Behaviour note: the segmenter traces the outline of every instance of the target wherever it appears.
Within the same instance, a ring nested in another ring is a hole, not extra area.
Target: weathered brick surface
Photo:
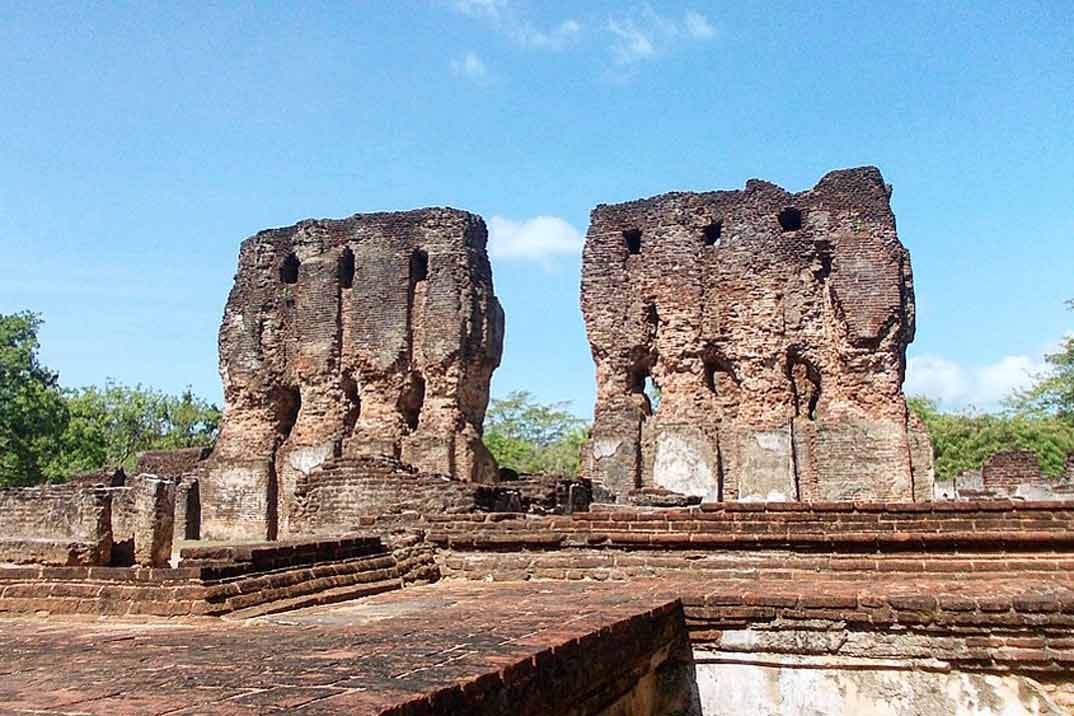
[[[330,459],[298,478],[291,510],[291,531],[295,534],[335,534],[356,530],[366,515],[375,514],[393,515],[405,513],[432,514],[466,514],[514,511],[542,514],[558,514],[588,509],[590,498],[589,486],[583,481],[546,476],[527,476],[493,485],[485,485],[451,479],[447,476],[419,472],[397,460],[380,457]]]
[[[111,489],[91,486],[53,485],[29,488],[0,488],[0,562],[87,565],[109,564],[112,546],[111,510],[112,504]]]
[[[99,622],[70,621],[14,620],[0,620],[0,639],[5,645],[4,681],[0,684],[0,708],[39,713],[268,713],[441,716],[511,714],[515,716],[592,716],[624,712],[606,711],[655,669],[684,656],[687,641],[682,612],[675,600],[651,584],[632,595],[566,583],[556,590],[517,586],[457,584],[376,597],[353,604],[289,614],[280,621],[264,619],[242,625],[214,622],[144,622],[130,617]],[[670,684],[658,697],[687,696],[686,684]],[[673,703],[651,704],[660,713],[673,713]]]
[[[656,486],[715,499],[908,500],[931,493],[931,464],[913,466],[912,457],[924,458],[926,436],[910,421],[902,390],[906,346],[914,336],[915,305],[909,255],[897,238],[887,187],[875,167],[831,172],[811,190],[793,195],[767,182],[751,180],[742,191],[679,193],[594,209],[583,255],[582,306],[596,368],[597,396],[593,434],[584,454],[584,473],[620,497],[641,486]],[[662,390],[656,414],[642,391],[649,376]]]
[[[165,567],[171,556],[174,533],[174,520],[176,497],[176,484],[170,480],[158,478],[152,475],[140,474],[126,479],[124,487],[112,489],[112,530],[114,546],[112,562],[119,565],[137,564],[143,566]]]
[[[145,451],[138,454],[134,474],[150,474],[171,479],[177,481],[184,476],[196,472],[208,458],[211,454],[211,449],[206,447],[195,447],[182,449]]]
[[[1001,494],[1012,493],[1020,486],[1037,486],[1046,482],[1035,454],[1029,450],[1011,450],[994,453],[982,466],[982,487],[986,490],[996,491]]]
[[[406,511],[459,513],[474,512],[480,507],[479,485],[451,479],[445,476],[417,472],[396,460],[385,458],[364,457],[356,459],[332,460],[297,478],[294,499],[291,506],[290,529],[293,534],[330,534],[355,530],[359,523],[360,516],[376,512],[397,513]]]
[[[118,567],[38,567],[0,568],[0,614],[45,611],[55,614],[155,615],[160,616],[212,615],[264,613],[338,601],[400,588],[405,584],[423,584],[441,577],[430,546],[413,537],[396,535],[386,545],[380,539],[367,536],[184,548],[180,568]]]
[[[465,481],[492,482],[497,468],[480,439],[491,374],[500,361],[504,315],[493,293],[484,222],[473,214],[451,209],[427,209],[401,213],[357,215],[341,220],[305,221],[290,227],[260,232],[243,243],[236,277],[220,331],[220,363],[227,406],[206,480],[202,481],[203,530],[209,538],[259,538],[291,532],[289,520],[298,478],[332,456],[396,456],[424,471],[451,475]]]
[[[428,541],[454,549],[546,548],[660,550],[785,550],[836,555],[920,553],[923,559],[944,558],[965,553],[1047,555],[1053,559],[1074,549],[1074,503],[996,500],[976,502],[895,503],[846,502],[816,503],[709,503],[696,507],[663,510],[614,508],[561,516],[542,516],[510,513],[369,515],[359,522],[364,530],[387,531],[403,528],[423,530]]]

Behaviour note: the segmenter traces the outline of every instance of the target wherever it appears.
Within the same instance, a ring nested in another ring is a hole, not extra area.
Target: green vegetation
[[[110,466],[132,468],[137,451],[209,445],[215,438],[220,416],[220,409],[194,396],[189,389],[177,397],[142,386],[127,387],[108,381],[105,386],[71,390],[60,388],[57,375],[40,364],[37,333],[41,323],[40,317],[29,312],[0,316],[0,486],[31,485],[48,481],[59,482],[75,473]]]
[[[568,412],[566,402],[543,405],[534,401],[532,395],[524,391],[511,392],[505,399],[492,399],[486,416],[484,434],[484,442],[501,467],[509,468],[521,473],[543,473],[574,477],[578,474],[580,448],[590,433],[586,422]]]
[[[37,334],[41,321],[37,315],[27,312],[0,316],[0,485],[25,485],[43,482],[50,474],[50,459],[55,454],[58,438],[68,423],[67,405],[58,387],[58,376],[40,364],[38,357],[39,344]]]
[[[1070,425],[1074,425],[1074,335],[1068,335],[1062,342],[1058,351],[1044,356],[1049,368],[1048,373],[1038,377],[1036,384],[1027,390],[1016,392],[1008,402],[1009,407],[1022,414],[1035,415],[1052,415]],[[1074,311],[1074,299],[1066,303],[1070,309]]]
[[[980,468],[984,461],[998,450],[1027,449],[1036,453],[1044,473],[1055,476],[1063,472],[1066,455],[1074,450],[1074,424],[1054,416],[1017,414],[965,414],[940,412],[933,401],[921,397],[909,398],[910,408],[924,420],[933,444],[937,479],[949,479],[963,470]]]
[[[936,475],[938,479],[948,479],[963,470],[980,468],[985,460],[997,451],[1011,449],[1028,449],[1035,453],[1045,474],[1055,476],[1063,472],[1066,455],[1074,450],[1074,336],[1067,336],[1058,351],[1045,357],[1048,368],[1029,389],[1017,392],[1006,401],[1007,412],[1000,414],[965,414],[940,412],[934,402],[922,397],[910,398],[910,407],[924,420],[933,443],[936,460]],[[1067,304],[1074,310],[1074,300]]]

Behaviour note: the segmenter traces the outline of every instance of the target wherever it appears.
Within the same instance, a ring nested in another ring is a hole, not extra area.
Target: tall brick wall
[[[355,457],[366,455],[396,457],[424,471],[450,475],[464,481],[489,482],[496,480],[496,464],[480,440],[491,375],[501,357],[504,315],[494,295],[486,247],[487,231],[479,216],[452,209],[427,209],[397,213],[357,215],[341,220],[309,220],[287,228],[264,231],[242,243],[237,274],[220,330],[220,366],[227,406],[206,479],[202,482],[203,530],[208,538],[263,537],[291,532],[289,520],[299,478],[332,456]]]
[[[597,394],[593,435],[584,452],[584,473],[620,498],[636,488],[654,486],[702,496],[706,499],[909,500],[931,493],[931,465],[914,465],[915,456],[931,455],[925,434],[913,431],[902,391],[906,347],[915,334],[915,304],[909,255],[898,239],[889,202],[890,191],[875,167],[831,172],[812,189],[794,195],[770,183],[751,179],[744,190],[674,194],[594,208],[583,254],[582,307],[596,370]],[[658,411],[644,394],[647,379],[661,387]]]
[[[74,487],[63,485],[51,485],[42,487],[0,489],[0,562],[56,564],[63,565],[100,565],[109,563],[112,544],[111,515],[112,490],[93,487]]]

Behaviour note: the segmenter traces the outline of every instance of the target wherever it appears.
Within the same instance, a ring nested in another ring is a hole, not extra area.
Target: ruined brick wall
[[[50,485],[41,487],[0,489],[0,562],[33,563],[67,565],[100,565],[109,563],[112,544],[111,517],[111,490],[94,487],[75,487],[64,485]]]
[[[206,476],[212,449],[207,446],[170,450],[146,451],[138,454],[135,473],[153,475],[170,480],[175,483],[174,533],[173,538],[174,542],[190,539],[199,539],[201,514],[200,485]]]
[[[162,567],[167,565],[171,556],[174,534],[174,518],[176,507],[176,483],[169,479],[162,479],[152,475],[141,474],[127,478],[124,487],[110,489],[112,500],[112,529],[113,549],[111,563],[117,566],[139,565],[143,566]]]
[[[476,511],[479,507],[478,495],[479,485],[449,479],[442,476],[414,472],[394,459],[366,457],[354,459],[332,460],[298,477],[290,518],[291,531],[296,534],[327,534],[349,532],[358,528],[361,516],[379,513],[399,513],[403,511],[465,513]]]
[[[858,499],[910,500],[931,494],[931,466],[914,466],[915,456],[931,455],[926,435],[912,427],[902,389],[906,347],[914,335],[915,304],[909,255],[898,239],[889,202],[890,191],[875,167],[831,172],[812,189],[795,195],[767,182],[751,180],[741,192],[677,193],[594,209],[583,255],[582,306],[596,369],[597,395],[593,433],[583,455],[583,473],[620,498],[634,488],[656,486],[715,500],[772,499],[833,500]],[[649,378],[662,389],[656,413],[644,391]]]
[[[181,449],[144,451],[137,455],[135,474],[150,474],[168,478],[177,481],[183,476],[196,471],[199,467],[212,453],[211,447],[194,447]]]
[[[454,209],[427,209],[408,212],[360,215],[341,220],[309,220],[287,228],[264,231],[244,241],[220,332],[220,366],[227,406],[206,479],[202,482],[203,531],[207,537],[266,537],[290,532],[288,521],[298,478],[332,456],[392,456],[423,470],[477,482],[494,482],[497,467],[480,438],[492,370],[500,363],[504,315],[494,295],[486,248],[487,232],[481,217]]]
[[[1043,476],[1036,456],[1031,450],[1009,450],[995,453],[982,465],[982,489],[1000,494],[1013,492],[1022,486],[1038,486],[1048,483]]]

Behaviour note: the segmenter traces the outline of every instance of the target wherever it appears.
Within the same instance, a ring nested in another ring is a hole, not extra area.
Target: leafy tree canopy
[[[23,312],[10,315],[0,315],[0,485],[28,485],[44,481],[48,474],[47,460],[56,448],[56,440],[67,424],[68,418],[67,408],[58,388],[58,376],[41,365],[38,356],[39,345],[37,334],[41,321],[35,313]]]
[[[1042,375],[1038,376],[1035,384],[1027,390],[1017,391],[1007,402],[1008,406],[1019,413],[1031,415],[1053,415],[1069,423],[1074,426],[1074,335],[1067,335],[1056,352],[1044,356],[1049,369]],[[1074,299],[1066,303],[1074,311]]]
[[[1056,476],[1063,472],[1067,453],[1074,452],[1074,425],[1055,416],[1015,414],[1011,415],[983,414],[973,415],[941,412],[933,401],[922,397],[913,397],[908,400],[911,408],[923,419],[933,444],[937,479],[949,479],[964,470],[979,469],[990,456],[999,451],[1013,449],[1028,449],[1035,453],[1045,474]]]
[[[588,436],[588,427],[585,421],[567,411],[568,403],[539,404],[529,392],[516,391],[501,399],[493,399],[485,416],[484,442],[500,465],[526,474],[543,473],[574,477],[578,474],[580,448]]]
[[[177,397],[143,386],[128,387],[109,381],[103,386],[69,390],[60,388],[57,375],[40,364],[38,356],[40,318],[33,313],[0,314],[0,485],[29,485],[49,481],[62,481],[74,473],[110,466],[133,467],[137,451],[209,445],[215,438],[220,416],[220,409],[194,396],[189,389]]]
[[[183,448],[211,444],[215,439],[220,418],[220,409],[193,395],[189,389],[176,396],[139,385],[130,388],[108,380],[103,387],[89,387],[65,392],[71,419],[61,439],[63,449],[54,471],[57,477],[110,465],[132,469],[138,452],[146,450]]]

